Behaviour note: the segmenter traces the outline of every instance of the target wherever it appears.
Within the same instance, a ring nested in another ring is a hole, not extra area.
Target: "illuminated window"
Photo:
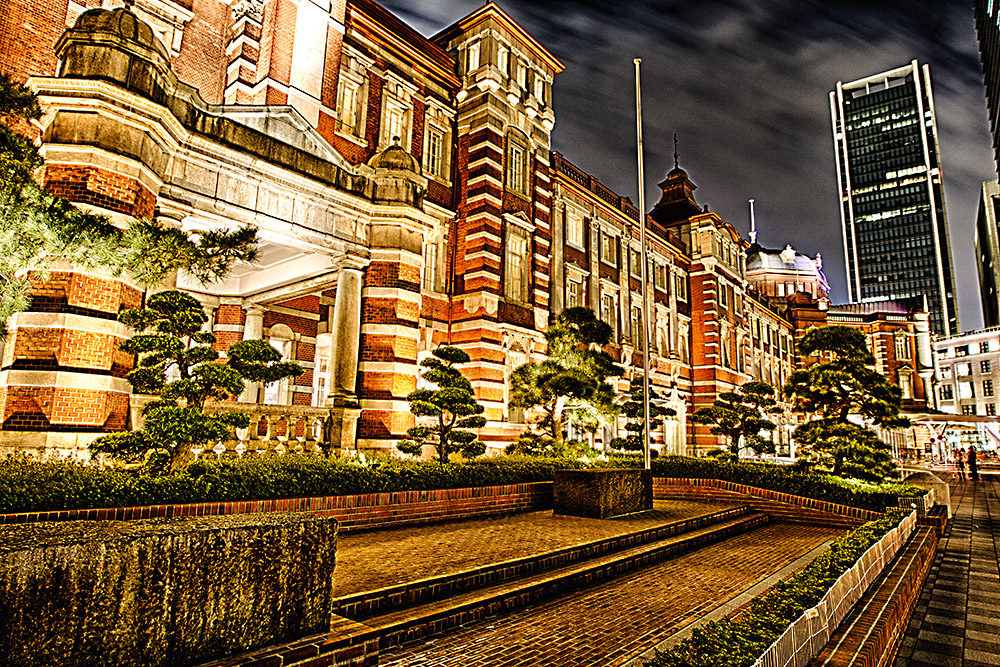
[[[894,334],[895,357],[899,360],[906,360],[910,359],[910,353],[908,337],[905,332],[899,331]]]
[[[566,289],[566,307],[569,308],[583,305],[583,284],[582,280],[578,280],[567,276]]]
[[[514,224],[507,223],[507,234],[505,265],[505,295],[512,299],[523,302],[528,301],[529,266],[528,247],[528,232]]]
[[[434,240],[425,244],[424,249],[424,262],[422,287],[426,290],[437,290],[438,262],[438,247]]]
[[[612,330],[612,340],[617,336],[617,320],[615,310],[615,297],[611,294],[602,294],[601,299],[600,319],[609,325]]]
[[[615,236],[602,231],[601,234],[601,261],[612,266],[617,266],[617,245]]]
[[[425,170],[430,175],[440,177],[444,177],[444,152],[445,132],[432,126],[428,128],[424,149],[425,151],[424,160]]]
[[[522,194],[528,194],[527,171],[527,150],[525,146],[512,138],[508,139],[508,145],[507,186],[509,189]]]
[[[992,379],[983,380],[983,395],[986,397],[990,397],[994,396],[994,392],[993,383]]]
[[[585,223],[583,215],[577,211],[568,208],[566,212],[566,232],[567,242],[571,245],[581,250],[585,248]]]
[[[468,51],[468,63],[467,72],[472,72],[480,67],[480,42],[477,41],[469,46]]]
[[[991,360],[981,360],[981,372],[986,373],[991,372]]]

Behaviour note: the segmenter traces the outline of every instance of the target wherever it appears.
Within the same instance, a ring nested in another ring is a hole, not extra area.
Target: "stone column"
[[[356,442],[357,422],[361,412],[356,392],[360,338],[362,269],[355,265],[345,265],[340,269],[331,328],[332,339],[331,358],[331,373],[326,405],[331,411],[328,440],[329,446],[338,449],[349,449],[354,447]]]
[[[631,330],[631,288],[630,284],[631,236],[630,230],[626,227],[621,238],[619,264],[620,308],[620,315],[622,323],[620,341],[630,343],[637,348],[642,348],[636,341],[637,337]]]
[[[590,270],[588,291],[589,295],[589,306],[599,318],[600,316],[600,253],[599,249],[600,239],[600,223],[594,216],[590,221],[590,232],[589,265]]]
[[[266,309],[259,304],[249,304],[244,307],[246,312],[243,335],[243,340],[260,340],[263,336],[263,316]],[[249,381],[239,399],[240,402],[249,403],[257,403],[260,389],[260,383],[249,383]]]
[[[559,314],[565,307],[565,291],[564,246],[565,204],[557,200],[553,207],[552,226],[551,272],[552,278],[550,285],[550,315]]]

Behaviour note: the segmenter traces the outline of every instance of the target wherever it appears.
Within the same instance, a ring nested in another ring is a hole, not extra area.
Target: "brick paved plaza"
[[[997,528],[1000,528],[1000,477],[988,474],[979,482],[953,482],[951,486],[953,518],[939,544],[936,560],[908,628],[894,667],[995,667],[1000,664],[1000,574],[998,570]]]
[[[524,665],[594,666],[622,664],[676,633],[834,537],[844,533],[844,529],[793,524],[771,524],[596,585],[585,587],[519,610],[382,650],[381,666]],[[657,501],[654,512],[606,521],[552,515],[548,512],[344,536],[338,550],[336,594],[344,595],[440,575],[610,537],[717,511],[725,506],[685,501]]]

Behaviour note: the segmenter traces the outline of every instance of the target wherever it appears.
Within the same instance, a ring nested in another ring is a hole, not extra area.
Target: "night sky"
[[[847,82],[918,60],[930,64],[962,330],[982,326],[975,265],[974,226],[981,182],[996,178],[971,2],[918,0],[902,3],[880,1],[744,0],[565,2],[538,0],[497,0],[499,5],[567,66],[555,79],[553,148],[612,189],[637,201],[633,57],[641,57],[647,210],[658,200],[657,184],[672,166],[673,134],[678,134],[680,163],[698,187],[695,197],[745,233],[749,230],[748,199],[754,198],[760,244],[781,249],[787,243],[812,257],[821,252],[834,303],[847,301],[847,294],[828,95],[838,80]],[[381,0],[384,5],[428,37],[483,5],[483,0]]]

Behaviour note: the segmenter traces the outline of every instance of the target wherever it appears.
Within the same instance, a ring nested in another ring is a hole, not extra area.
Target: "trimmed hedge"
[[[861,556],[909,513],[902,510],[892,510],[883,517],[860,527],[848,535],[835,541],[830,548],[789,579],[779,583],[754,600],[738,622],[726,620],[709,622],[694,631],[691,637],[681,642],[668,652],[658,652],[653,660],[645,663],[646,667],[750,667],[804,611],[816,605],[841,575],[853,566]]]
[[[695,458],[676,456],[666,456],[653,459],[651,465],[654,477],[710,479],[717,479],[824,501],[881,512],[897,505],[897,496],[924,496],[928,490],[897,482],[885,482],[878,484],[846,479],[831,475],[803,472],[790,467],[772,463],[754,462],[723,462],[710,458]],[[622,465],[642,465],[641,460],[630,457],[622,457],[615,460]]]
[[[59,461],[39,461],[22,456],[13,456],[0,460],[0,513],[248,500],[504,485],[552,480],[556,468],[583,468],[585,464],[577,460],[530,457],[494,457],[459,464],[389,459],[374,459],[363,465],[354,459],[331,459],[307,456],[260,457],[198,461],[172,474],[153,477],[122,468],[103,468]]]
[[[167,476],[147,476],[136,470],[98,467],[59,461],[39,461],[19,455],[0,460],[0,513],[205,502],[216,502],[503,485],[552,480],[554,469],[615,466],[642,467],[641,458],[623,457],[593,461],[525,456],[488,457],[460,464],[376,458],[363,465],[355,459],[327,459],[319,457],[288,456],[278,457],[246,457],[241,459],[201,460]],[[875,485],[830,476],[798,472],[782,465],[751,463],[721,463],[714,460],[670,456],[652,460],[653,477],[714,478],[876,511],[896,505],[895,495],[923,495],[925,490],[898,483]]]

